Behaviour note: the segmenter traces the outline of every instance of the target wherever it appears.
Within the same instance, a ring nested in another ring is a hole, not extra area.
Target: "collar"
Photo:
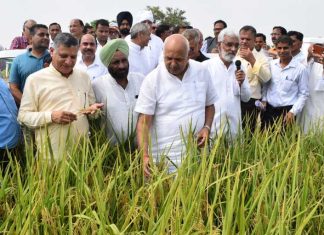
[[[52,63],[51,63],[48,68],[50,71],[51,71],[56,75],[61,78],[69,79],[69,77],[73,74],[74,70],[73,68],[72,72],[68,75],[70,76],[66,77],[53,66]]]

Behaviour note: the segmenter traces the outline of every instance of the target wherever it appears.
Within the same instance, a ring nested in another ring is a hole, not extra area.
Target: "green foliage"
[[[177,174],[168,174],[161,165],[153,167],[151,179],[143,177],[141,153],[111,146],[101,134],[94,135],[91,140],[81,140],[73,145],[70,153],[66,154],[60,162],[50,162],[43,160],[41,156],[35,159],[31,150],[27,150],[26,164],[10,161],[10,167],[0,177],[0,231],[5,234],[193,234],[321,234],[324,230],[324,133],[302,136],[296,127],[284,133],[278,131],[261,133],[257,132],[254,136],[244,133],[241,141],[230,145],[222,136],[214,140],[212,148],[197,149],[195,139],[187,139],[188,154]]]
[[[177,8],[174,9],[170,7],[166,7],[166,10],[164,11],[158,6],[147,6],[147,10],[151,10],[153,14],[155,21],[162,24],[167,24],[175,26],[188,25],[190,25],[185,16],[184,16],[186,12]]]

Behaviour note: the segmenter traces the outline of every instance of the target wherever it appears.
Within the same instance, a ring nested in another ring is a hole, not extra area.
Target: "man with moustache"
[[[61,31],[61,27],[58,23],[54,22],[55,23],[51,23],[49,26],[50,42],[49,47],[52,47],[53,45],[53,41],[57,35],[57,34],[63,32]]]
[[[89,131],[88,116],[94,113],[104,105],[95,103],[95,98],[89,77],[85,72],[74,68],[77,57],[78,49],[78,41],[75,37],[68,33],[62,33],[57,35],[54,41],[54,47],[50,49],[52,60],[50,66],[30,75],[27,80],[18,115],[18,121],[29,128],[35,129],[36,143],[39,156],[45,159],[49,160],[53,159],[58,160],[69,154],[71,146],[79,141],[83,138],[87,138]]]
[[[285,35],[280,37],[276,41],[276,49],[278,53],[278,59],[271,61],[270,66],[272,76],[270,81],[265,86],[262,100],[266,108],[265,112],[262,113],[261,122],[262,128],[272,128],[275,123],[282,117],[283,127],[289,125],[295,121],[296,115],[300,114],[309,95],[308,82],[308,75],[306,67],[304,65],[293,59],[291,51],[293,42],[289,36]]]
[[[31,40],[31,47],[26,52],[21,55],[17,56],[14,60],[12,64],[9,79],[9,86],[12,94],[18,106],[20,105],[22,95],[27,77],[31,74],[43,68],[44,58],[49,54],[48,50],[49,42],[49,35],[47,26],[42,24],[35,24],[30,28]]]
[[[133,141],[135,136],[134,133],[138,114],[133,111],[138,97],[140,87],[144,77],[143,75],[137,73],[129,72],[129,61],[128,63],[129,48],[127,42],[122,39],[115,39],[108,42],[102,49],[100,53],[100,57],[104,65],[107,66],[109,73],[95,80],[92,84],[95,94],[97,102],[104,103],[104,115],[102,118],[102,123],[105,124],[107,137],[111,144],[120,144],[124,143],[128,140]]]
[[[287,31],[284,27],[280,26],[274,26],[271,34],[271,38],[273,45],[273,47],[268,50],[269,56],[273,58],[273,59],[277,59],[278,57],[275,45],[278,38],[284,35],[287,35]]]
[[[90,34],[86,34],[81,37],[81,38],[79,50],[82,54],[79,53],[75,67],[82,70],[88,74],[91,80],[92,81],[108,73],[107,69],[102,63],[99,57],[96,53],[96,39]]]
[[[214,136],[226,135],[227,139],[231,141],[235,139],[241,130],[241,101],[248,102],[251,96],[251,93],[249,84],[243,64],[239,70],[236,67],[234,61],[236,61],[235,57],[238,51],[239,45],[239,38],[237,34],[226,28],[221,31],[218,37],[218,44],[219,56],[203,62],[211,76],[213,86],[216,91],[218,98],[214,104],[216,108],[215,116],[213,122],[213,127],[211,132],[211,136],[216,137]]]
[[[261,92],[262,86],[270,80],[271,76],[270,70],[270,66],[267,58],[262,54],[257,53],[255,49],[254,50],[255,45],[256,29],[252,26],[246,25],[241,28],[239,32],[240,42],[240,47],[238,51],[238,58],[246,69],[246,76],[248,80],[250,86],[251,92],[251,99],[247,102],[241,101],[242,119],[242,127],[253,133],[256,128],[259,111],[255,105],[256,101],[261,100]]]
[[[130,30],[132,26],[133,20],[132,14],[130,12],[126,11],[121,11],[123,12],[118,13],[117,17],[117,21],[118,27],[121,37],[122,38],[124,38],[130,34]]]

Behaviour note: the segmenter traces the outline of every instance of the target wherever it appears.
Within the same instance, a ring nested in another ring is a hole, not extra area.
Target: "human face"
[[[29,39],[31,38],[30,32],[30,28],[37,23],[33,20],[30,20],[25,23],[23,33],[26,38]]]
[[[83,26],[81,26],[80,21],[76,19],[73,20],[72,19],[69,26],[70,32],[74,37],[79,38],[80,38],[83,33]]]
[[[68,77],[72,72],[77,59],[78,47],[76,46],[67,47],[63,45],[59,45],[59,46],[56,50],[53,48],[50,49],[51,54],[52,58],[52,64],[56,70],[60,72],[63,76]]]
[[[118,51],[116,51],[108,67],[108,70],[112,77],[116,79],[116,80],[127,79],[127,77],[129,70],[129,63],[127,58],[122,52]]]
[[[290,59],[292,57],[291,53],[291,49],[292,47],[288,44],[290,43],[283,43],[281,42],[276,45],[276,50],[281,61],[284,60]]]
[[[120,27],[119,25],[119,30],[122,35],[126,35],[125,36],[129,34],[130,30],[130,25],[126,19],[122,20]]]
[[[271,32],[271,37],[273,44],[275,44],[277,40],[281,35],[282,37],[281,31],[278,29],[273,29],[272,34]]]
[[[57,34],[60,33],[61,33],[61,29],[59,25],[53,25],[49,27],[49,33],[51,37],[52,40],[54,40]]]
[[[119,38],[119,30],[118,32],[117,28],[111,27],[109,27],[109,37],[110,39],[114,39]]]
[[[199,51],[198,44],[195,43],[194,40],[190,40],[189,43],[189,57],[190,59],[194,59],[198,57],[199,55]]]
[[[239,35],[240,37],[240,47],[243,48],[250,48],[248,49],[253,50],[255,43],[255,38],[252,32],[250,31],[248,31],[242,30]]]
[[[96,37],[95,32],[93,27],[90,27],[88,28],[86,33],[89,34],[90,34],[95,37],[95,35]]]
[[[292,39],[293,43],[291,49],[292,50],[292,54],[298,54],[298,53],[300,50],[302,46],[302,42],[300,40],[296,39],[298,38],[294,35],[289,37]]]
[[[256,37],[255,42],[255,48],[258,52],[259,51],[264,47],[265,43],[263,39],[263,37]]]
[[[179,46],[171,46],[165,47],[164,52],[164,62],[167,69],[169,73],[182,79],[183,76],[186,71],[188,64],[189,58],[187,49],[183,46],[181,48],[180,44]]]
[[[220,58],[224,61],[229,63],[232,62],[236,55],[238,50],[239,44],[239,39],[236,37],[224,36],[224,40],[219,44],[220,56]]]
[[[217,38],[219,34],[221,31],[222,30],[224,29],[224,25],[221,23],[217,23],[214,25],[214,29],[213,29],[215,37]]]
[[[47,29],[45,28],[41,28],[37,29],[36,33],[33,37],[32,35],[32,48],[36,50],[45,51],[49,46],[49,34]]]
[[[140,34],[140,45],[142,48],[146,46],[148,46],[148,44],[151,38],[150,37],[150,32],[148,31],[149,32],[144,32]]]
[[[102,25],[98,24],[96,31],[96,35],[99,42],[105,42],[103,43],[107,42],[109,34],[109,26]]]
[[[94,58],[95,56],[96,48],[96,44],[95,39],[92,35],[88,34],[87,34],[83,36],[82,36],[80,44],[80,51],[83,56],[91,57]]]

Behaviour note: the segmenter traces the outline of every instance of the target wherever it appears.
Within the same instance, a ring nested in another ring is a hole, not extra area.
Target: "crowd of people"
[[[9,86],[0,78],[0,146],[2,162],[6,162],[15,151],[23,136],[26,145],[36,143],[38,158],[61,160],[64,154],[69,154],[69,148],[75,140],[89,137],[89,118],[100,118],[101,125],[105,127],[106,139],[113,145],[117,145],[136,135],[137,146],[143,155],[144,171],[146,175],[150,174],[149,163],[152,158],[155,163],[165,156],[170,160],[169,171],[173,172],[180,165],[186,150],[185,140],[190,135],[197,137],[197,147],[205,146],[209,140],[222,135],[231,142],[239,138],[242,129],[246,129],[252,134],[260,126],[261,130],[270,129],[280,120],[284,131],[286,127],[297,121],[305,133],[321,127],[324,110],[321,100],[324,93],[323,54],[314,49],[323,45],[311,45],[306,56],[302,51],[303,33],[295,31],[288,31],[282,26],[274,26],[271,35],[273,46],[268,47],[265,34],[256,31],[253,26],[245,25],[237,32],[228,28],[226,22],[220,20],[214,21],[214,37],[204,38],[200,30],[190,26],[156,25],[151,11],[145,11],[138,15],[136,23],[129,11],[123,11],[116,16],[117,26],[112,25],[105,19],[96,20],[95,28],[79,19],[71,19],[69,27],[70,33],[62,33],[60,24],[55,22],[47,26],[28,19],[23,25],[23,35],[13,39],[10,49],[27,49],[24,53],[15,58],[10,69]]]

